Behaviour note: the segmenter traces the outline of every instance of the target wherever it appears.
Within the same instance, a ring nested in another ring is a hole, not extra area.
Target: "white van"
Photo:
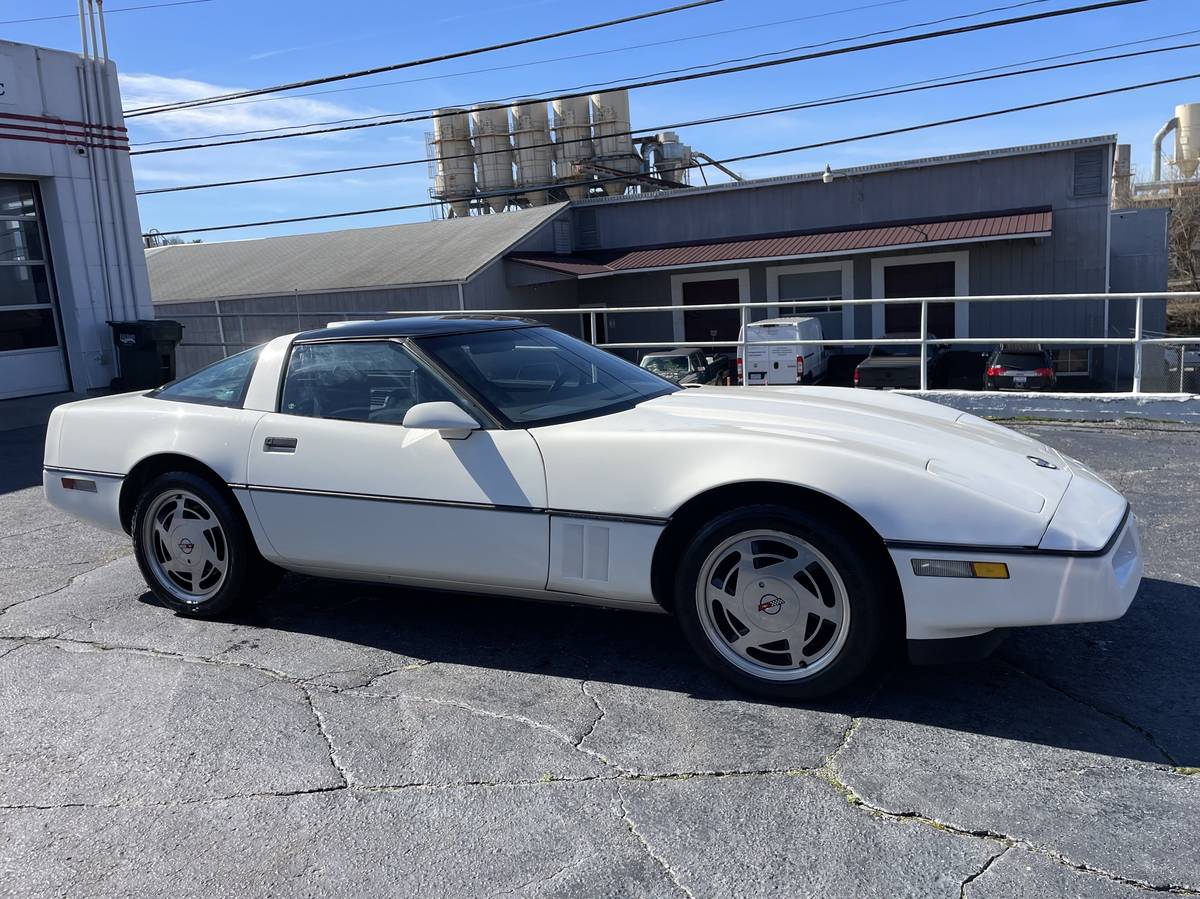
[[[825,376],[828,365],[828,355],[823,344],[763,345],[763,341],[823,340],[821,321],[812,317],[790,317],[763,320],[746,325],[739,334],[738,373],[738,384],[755,385],[792,385],[812,382]]]

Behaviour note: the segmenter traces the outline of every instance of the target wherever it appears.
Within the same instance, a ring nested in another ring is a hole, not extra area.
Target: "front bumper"
[[[1073,550],[966,548],[888,547],[903,589],[908,640],[938,640],[973,636],[998,628],[1104,621],[1122,617],[1137,591],[1144,570],[1136,521],[1131,514],[1125,517],[1107,545],[1098,551]],[[934,559],[1007,563],[1010,576],[1006,579],[927,577],[914,575],[912,559]]]

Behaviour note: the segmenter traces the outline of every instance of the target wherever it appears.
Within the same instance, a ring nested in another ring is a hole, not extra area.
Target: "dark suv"
[[[1019,390],[1047,390],[1056,387],[1056,376],[1050,354],[1037,345],[1005,345],[994,350],[988,360],[984,377],[984,390],[1012,389]]]

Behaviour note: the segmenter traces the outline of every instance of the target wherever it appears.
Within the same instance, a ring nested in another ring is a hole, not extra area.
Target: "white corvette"
[[[1126,500],[1087,468],[1032,439],[952,409],[897,395],[814,387],[681,389],[608,353],[535,323],[517,319],[449,316],[351,324],[281,337],[154,391],[88,400],[56,408],[46,432],[44,487],[50,503],[100,526],[130,533],[144,579],[167,606],[191,616],[219,615],[284,569],[323,576],[671,612],[704,662],[745,688],[783,698],[815,697],[847,684],[890,644],[906,637],[913,656],[975,655],[1009,627],[1116,619],[1127,611],[1143,574],[1138,534]]]

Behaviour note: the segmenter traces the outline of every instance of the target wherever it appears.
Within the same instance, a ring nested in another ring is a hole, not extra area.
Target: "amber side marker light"
[[[94,493],[98,491],[95,481],[87,479],[64,477],[60,480],[64,489],[75,490]]]
[[[913,559],[911,563],[915,575],[929,577],[979,578],[986,579],[1009,579],[1009,574],[1006,563],[996,562],[974,562],[954,560]]]

